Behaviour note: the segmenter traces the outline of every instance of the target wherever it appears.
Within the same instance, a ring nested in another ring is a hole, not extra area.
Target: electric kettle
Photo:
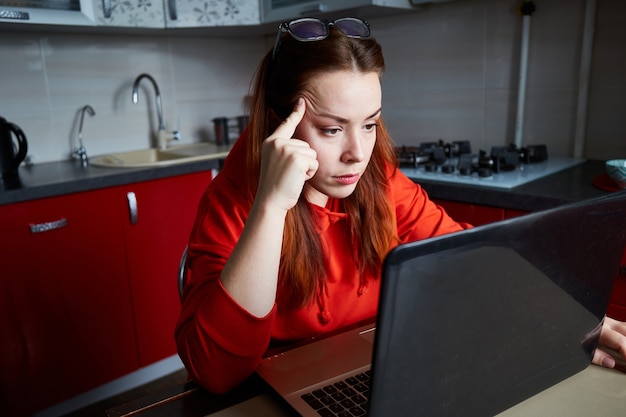
[[[0,116],[0,171],[3,179],[17,178],[18,174],[18,166],[25,159],[28,148],[26,136],[20,128],[16,125],[7,121],[7,120]],[[13,135],[15,136],[16,142],[14,142]]]

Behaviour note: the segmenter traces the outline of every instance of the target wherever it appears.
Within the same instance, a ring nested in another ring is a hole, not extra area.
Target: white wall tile
[[[131,101],[133,80],[141,73],[149,73],[157,82],[162,97],[164,122],[168,130],[181,130],[183,142],[193,142],[207,137],[195,133],[206,129],[213,130],[211,119],[219,116],[234,117],[243,113],[243,97],[247,94],[251,76],[259,59],[264,43],[264,39],[229,40],[156,36],[25,33],[16,32],[10,37],[0,35],[0,53],[14,57],[0,67],[0,90],[7,93],[0,102],[0,114],[21,126],[28,137],[30,155],[38,162],[68,159],[77,141],[79,111],[84,105],[91,104],[97,115],[84,117],[83,138],[89,155],[150,147],[158,124],[154,89],[148,79],[141,80],[137,105]]]
[[[233,117],[244,113],[243,101],[260,58],[273,41],[273,36],[248,38],[219,38],[202,34],[181,36],[133,34],[93,34],[4,31],[0,26],[0,52],[3,59],[0,68],[0,115],[20,125],[29,137],[30,153],[39,162],[67,159],[76,141],[79,108],[88,103],[94,107],[97,116],[85,118],[83,134],[89,155],[147,147],[157,124],[153,88],[143,80],[137,106],[130,103],[133,78],[145,71],[153,75],[161,90],[166,128],[181,130],[183,143],[213,139],[213,117]],[[370,20],[374,36],[382,43],[387,65],[383,81],[384,117],[397,143],[414,144],[424,140],[470,140],[475,151],[513,142],[517,102],[522,19],[517,10],[519,0],[459,0],[435,5],[423,11]],[[539,2],[531,20],[528,79],[523,143],[547,143],[551,154],[572,154],[574,139],[585,0],[555,0]],[[598,1],[584,156],[600,159],[626,154],[626,2]]]
[[[504,146],[515,142],[515,130],[517,99],[517,92],[510,89],[488,89],[485,94],[484,134],[485,135],[480,148],[487,151],[496,146]]]

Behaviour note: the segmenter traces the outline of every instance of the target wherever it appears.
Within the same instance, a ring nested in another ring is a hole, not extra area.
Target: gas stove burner
[[[492,147],[491,152],[488,158],[492,161],[491,164],[491,168],[497,172],[504,171],[511,171],[517,168],[520,163],[520,154],[515,147]]]
[[[478,154],[471,154],[471,146],[469,141],[456,141],[449,143],[439,140],[435,142],[424,142],[416,146],[403,146],[395,149],[400,167],[418,168],[428,173],[440,173],[449,176],[477,176],[481,178],[487,178],[500,173],[510,172],[519,169],[519,165],[542,162],[548,159],[546,145],[531,145],[519,148],[512,144],[508,146],[493,146],[489,153],[481,149]]]
[[[493,176],[493,172],[491,169],[487,168],[478,168],[477,171],[478,176],[481,178],[487,178]]]
[[[527,164],[531,163],[542,162],[548,159],[547,146],[545,145],[529,145],[520,149],[520,158],[523,162]]]
[[[467,154],[471,154],[471,145],[469,141],[453,141],[451,145],[450,146],[450,155],[448,156],[459,156]]]
[[[438,167],[436,163],[431,162],[424,164],[424,168],[426,172],[436,172]]]
[[[443,142],[428,142],[420,144],[420,150],[421,154],[429,157],[429,161],[431,161],[439,165],[444,163],[447,158],[447,153],[445,148]]]
[[[444,143],[441,139],[436,142],[429,142],[421,143],[419,147],[420,151],[424,154],[428,154],[433,155],[433,160],[441,160],[445,158],[458,157],[459,155],[471,153],[471,145],[469,141],[454,141],[451,143]]]
[[[512,144],[508,146],[492,147],[489,154],[481,150],[479,154],[479,167],[487,168],[491,169],[494,173],[504,172],[516,170],[522,164],[526,164],[542,162],[548,158],[546,145],[532,145],[522,148],[518,148]]]
[[[469,141],[455,141],[451,143],[446,143],[439,139],[437,142],[424,142],[419,144],[419,146],[402,146],[396,148],[396,156],[401,167],[412,167],[416,168],[420,165],[433,163],[437,166],[446,164],[449,159],[458,157],[465,154],[471,154],[471,145]],[[432,167],[426,168],[435,171]]]
[[[456,172],[455,171],[455,166],[451,164],[444,164],[442,165],[441,166],[441,172],[444,173],[448,174]]]
[[[443,163],[439,164],[432,160],[421,163],[417,166],[403,167],[402,172],[415,182],[427,184],[431,182],[438,183],[446,183],[500,189],[510,189],[581,163],[580,159],[556,156],[548,159],[546,147],[542,145],[535,145],[522,148],[510,147],[497,147],[493,150],[494,155],[487,151],[464,154],[449,158]],[[516,169],[506,170],[513,165],[517,165]],[[512,156],[519,151],[517,160]]]
[[[419,147],[403,146],[395,149],[398,162],[401,167],[416,167],[420,164],[426,162],[430,159],[430,155],[425,155],[421,152]]]

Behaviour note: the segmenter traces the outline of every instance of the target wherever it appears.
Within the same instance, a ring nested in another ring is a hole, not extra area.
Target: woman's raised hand
[[[318,168],[317,153],[304,141],[293,137],[297,127],[304,116],[306,109],[304,98],[299,98],[293,111],[273,133],[264,142],[262,146],[262,156],[260,177],[256,200],[266,203],[273,204],[286,211],[292,208],[297,203],[306,181],[314,176]]]
[[[265,317],[272,309],[275,303],[282,244],[282,239],[276,239],[283,234],[286,214],[297,202],[302,192],[306,180],[310,179],[318,169],[317,154],[305,141],[292,138],[305,112],[304,99],[300,98],[293,111],[277,129],[263,142],[260,176],[256,197],[241,235],[221,274],[221,280],[224,287],[234,300],[256,317]]]

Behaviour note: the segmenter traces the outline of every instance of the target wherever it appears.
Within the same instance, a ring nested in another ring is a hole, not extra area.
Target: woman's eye
[[[364,126],[364,128],[366,131],[370,131],[375,129],[377,127],[377,123],[371,123],[373,124],[368,124]]]
[[[327,129],[321,129],[322,132],[327,135],[334,136],[338,133],[339,133],[340,129],[336,128],[329,128]]]

